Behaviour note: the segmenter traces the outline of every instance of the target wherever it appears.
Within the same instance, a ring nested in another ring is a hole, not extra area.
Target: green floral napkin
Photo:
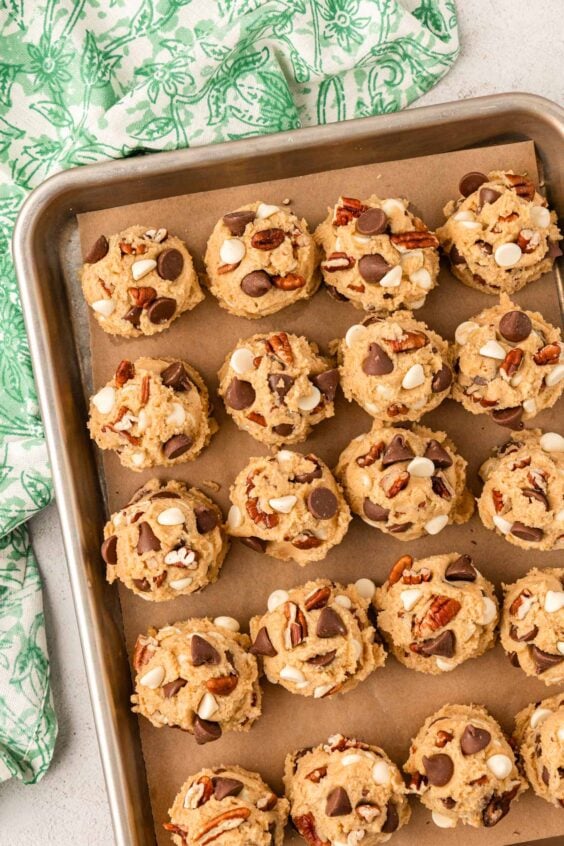
[[[459,53],[454,0],[42,0],[0,0],[0,780],[14,775],[29,783],[39,779],[49,765],[57,733],[50,691],[39,575],[23,523],[51,500],[51,489],[47,457],[9,245],[16,214],[27,192],[58,170],[105,159],[236,139],[309,125],[396,111],[432,87],[449,69]]]

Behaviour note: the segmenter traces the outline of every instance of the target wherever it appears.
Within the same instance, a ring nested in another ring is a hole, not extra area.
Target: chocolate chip
[[[372,236],[383,233],[386,229],[388,222],[387,214],[380,208],[369,208],[360,215],[356,222],[356,229],[360,234]]]
[[[190,449],[193,443],[193,439],[184,434],[178,434],[173,436],[163,444],[163,453],[168,460],[172,460],[178,458]]]
[[[249,650],[252,654],[273,657],[277,655],[277,651],[273,646],[267,630],[263,625],[259,630],[255,639]]]
[[[378,504],[373,502],[369,499],[365,497],[363,504],[363,511],[365,516],[370,520],[374,522],[381,522],[387,520],[390,512],[389,509],[384,508]]]
[[[337,513],[338,507],[338,500],[334,493],[326,487],[315,487],[309,494],[307,498],[307,508],[314,517],[319,520],[324,520],[331,519]]]
[[[235,377],[232,380],[226,392],[225,399],[227,406],[236,410],[242,410],[248,408],[254,403],[256,396],[255,390],[250,382],[239,379]]]
[[[240,286],[243,292],[250,297],[257,298],[264,296],[273,287],[270,276],[265,271],[257,270],[246,275],[241,281]]]
[[[511,534],[527,542],[538,543],[542,538],[544,534],[542,529],[525,525],[521,522],[517,521],[512,524],[510,531]]]
[[[349,298],[340,292],[339,292],[337,288],[329,284],[325,283],[325,285],[327,292],[335,301],[342,302],[348,302]]]
[[[252,222],[255,218],[255,212],[251,210],[239,210],[227,214],[223,216],[223,222],[227,227],[232,235],[237,237],[243,235],[243,234],[248,223]]]
[[[147,313],[150,322],[156,325],[160,325],[168,321],[174,316],[176,309],[176,300],[166,297],[158,297],[148,306]]]
[[[507,653],[507,655],[512,666],[516,668],[520,668],[520,664],[519,659],[516,652],[509,652],[511,653]]]
[[[139,328],[141,315],[142,315],[142,307],[133,306],[123,315],[123,319],[131,323],[134,328]]]
[[[187,680],[180,678],[178,678],[173,681],[163,685],[162,690],[165,698],[172,698],[187,684]]]
[[[197,744],[201,745],[218,740],[221,736],[222,733],[220,725],[216,722],[208,721],[196,716],[193,725],[193,732]]]
[[[494,793],[482,813],[482,819],[485,827],[494,827],[502,818],[506,816],[510,809],[511,802],[516,795],[519,789],[518,784],[509,791],[501,795]]]
[[[193,510],[195,511],[196,523],[199,534],[206,534],[215,529],[219,522],[219,518],[217,513],[215,510],[203,505],[199,505]]]
[[[293,430],[293,426],[288,423],[282,423],[272,427],[272,431],[282,437],[287,437],[292,434]]]
[[[101,546],[101,555],[106,564],[111,565],[117,565],[117,535],[113,535],[104,540]]]
[[[504,314],[499,323],[499,333],[507,340],[514,343],[520,342],[528,338],[532,330],[532,322],[525,312],[518,310],[513,310]]]
[[[358,265],[358,269],[361,276],[366,282],[373,283],[378,283],[386,274],[391,269],[391,265],[386,261],[382,255],[379,254],[363,255],[359,260]]]
[[[541,776],[543,783],[547,786],[549,785],[550,777],[548,769],[544,766],[543,767],[541,775]]]
[[[429,783],[433,786],[441,787],[447,784],[452,777],[454,770],[453,760],[447,755],[443,753],[439,753],[428,757],[423,755],[423,764]]]
[[[285,373],[273,373],[268,376],[268,383],[270,390],[274,393],[281,399],[285,397],[294,384],[295,379]]]
[[[87,263],[96,263],[107,255],[109,248],[109,244],[105,236],[101,234],[87,253],[84,260]]]
[[[327,797],[325,810],[326,816],[333,817],[348,815],[352,812],[352,807],[347,793],[345,789],[339,786],[331,790]]]
[[[166,369],[161,372],[160,377],[163,385],[171,388],[178,392],[189,391],[192,387],[192,383],[190,379],[183,363],[178,361],[169,365]]]
[[[323,608],[317,621],[316,634],[319,638],[330,638],[347,634],[347,630],[341,618],[337,612],[330,607]]]
[[[486,730],[478,727],[472,724],[468,724],[465,728],[460,740],[460,745],[462,753],[466,756],[475,754],[481,751],[487,747],[491,741],[491,734]]]
[[[236,779],[225,777],[212,777],[212,783],[214,790],[214,798],[219,801],[230,796],[237,796],[242,790],[244,786],[242,782]]]
[[[558,258],[563,255],[563,253],[559,243],[551,240],[549,240],[548,245],[548,253],[549,257],[554,259]]]
[[[396,831],[399,825],[399,817],[395,803],[389,801],[387,807],[386,819],[381,829],[382,833],[392,833]]]
[[[483,240],[479,240],[475,242],[475,243],[485,255],[491,255],[493,252],[493,246],[489,243]],[[481,283],[485,285],[484,280],[480,279]]]
[[[466,197],[473,193],[484,183],[488,181],[488,176],[480,172],[469,172],[462,177],[459,183],[459,189],[461,194]]]
[[[522,417],[523,413],[523,406],[516,406],[518,407],[506,408],[492,411],[490,417],[499,425],[517,431],[521,430],[523,427]]]
[[[452,382],[452,372],[449,366],[444,363],[441,368],[434,376],[431,383],[432,393],[438,393],[447,390],[450,386]]]
[[[389,525],[388,528],[389,532],[396,534],[399,534],[404,532],[411,528],[413,524],[412,522],[405,522],[407,523]]]
[[[410,460],[414,457],[414,453],[412,449],[405,439],[404,435],[395,435],[392,440],[385,450],[382,457],[382,462],[383,468],[402,461]]]
[[[163,279],[173,281],[179,276],[183,269],[184,263],[183,257],[179,250],[175,249],[167,249],[159,254],[157,260],[157,274]]]
[[[217,665],[220,663],[220,654],[210,643],[198,634],[193,634],[190,641],[192,662],[194,666],[199,666],[208,664]]]
[[[154,493],[149,497],[151,501],[155,499],[160,499],[164,498],[169,499],[180,499],[180,494],[171,491],[166,490],[160,491]]]
[[[516,625],[512,624],[509,630],[509,636],[514,640],[518,642],[530,642],[535,638],[539,631],[536,625],[529,631],[521,635],[519,635],[518,629]]]
[[[452,797],[446,797],[441,800],[443,804],[447,809],[451,810],[457,805],[456,800]]]
[[[264,553],[266,549],[266,541],[260,538],[253,536],[247,537],[238,537],[239,541],[254,551],[261,553]]]
[[[454,244],[451,248],[449,255],[449,259],[453,265],[461,265],[466,264],[466,260],[459,251]]]
[[[434,638],[426,639],[417,645],[417,651],[426,656],[439,656],[447,658],[453,658],[455,651],[455,643],[456,641],[454,633],[450,630],[446,630]]]
[[[307,659],[307,663],[315,666],[324,667],[330,665],[333,661],[336,655],[336,650],[333,650],[327,653],[314,656],[311,658]]]
[[[142,555],[147,552],[160,550],[161,546],[160,539],[156,536],[148,522],[141,522],[138,527],[138,531],[137,554]]]
[[[477,572],[473,565],[471,556],[464,554],[449,564],[445,571],[445,579],[450,582],[464,581],[473,582],[477,580]]]
[[[393,372],[394,365],[392,360],[378,343],[373,342],[369,344],[368,354],[364,359],[362,363],[362,369],[365,374],[378,376],[387,374]]]
[[[491,188],[481,188],[479,195],[479,201],[481,208],[486,204],[493,204],[500,196],[501,198],[501,193]]]
[[[424,456],[433,462],[434,466],[439,469],[445,469],[452,466],[453,460],[449,454],[436,439],[431,439],[427,445]]]
[[[534,489],[527,488],[522,490],[523,496],[530,500],[535,500],[542,503],[545,509],[549,511],[549,502],[547,496],[543,493]]]
[[[339,382],[339,371],[335,368],[314,376],[311,379],[312,383],[320,390],[326,400],[330,402],[334,400]]]
[[[133,585],[139,590],[143,592],[148,592],[151,588],[149,581],[145,578],[140,579],[132,579]]]
[[[536,673],[539,674],[544,672],[552,667],[557,665],[564,661],[564,655],[549,653],[540,649],[535,645],[530,646],[530,653],[534,663]]]
[[[317,461],[314,456],[306,456],[305,458],[314,464],[314,469],[310,471],[295,474],[291,481],[302,484],[307,484],[317,479],[322,477],[322,470],[320,465]]]

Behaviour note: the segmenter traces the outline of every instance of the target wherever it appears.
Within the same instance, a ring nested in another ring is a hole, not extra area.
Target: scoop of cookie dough
[[[135,693],[132,697],[133,711],[144,716],[156,727],[169,726],[178,727],[193,734],[198,745],[217,740],[224,731],[247,731],[261,713],[261,693],[258,681],[258,668],[256,658],[248,650],[250,642],[249,637],[238,632],[239,624],[231,617],[217,617],[213,622],[208,618],[186,620],[160,629],[150,629],[147,635],[138,635],[133,657],[135,676]]]
[[[461,198],[445,205],[446,223],[436,231],[445,252],[449,257],[453,274],[466,285],[491,294],[513,293],[550,270],[556,257],[562,254],[558,245],[561,234],[557,226],[557,214],[548,209],[546,198],[540,195],[528,176],[501,171],[494,171],[487,174],[475,172],[464,175],[460,183]]]
[[[153,478],[139,490],[125,507],[111,516],[104,529],[104,541],[100,550],[107,567],[107,580],[111,583],[117,579],[144,599],[160,601],[195,592],[216,580],[228,549],[228,543],[222,526],[223,518],[219,508],[199,490],[178,481],[161,482]]]
[[[476,827],[493,827],[509,812],[511,804],[527,786],[517,769],[513,751],[497,722],[481,706],[452,704],[445,706],[429,717],[412,741],[409,758],[403,768],[410,777],[408,789],[419,796],[423,804],[432,811],[433,823],[442,828],[453,828],[459,822]]]
[[[342,452],[335,473],[342,484],[351,509],[368,524],[405,541],[440,532],[448,523],[463,523],[469,519],[474,509],[473,499],[466,487],[466,461],[457,453],[454,445],[443,432],[434,432],[421,426],[405,429],[398,427],[382,427],[376,422],[369,432],[354,439]]]
[[[81,275],[83,293],[99,325],[108,333],[129,337],[154,334],[165,329],[182,313],[193,308],[204,298],[193,265],[192,259],[184,243],[178,238],[169,234],[166,229],[151,229],[144,226],[136,225],[107,238],[102,234],[91,246],[86,256]]]
[[[378,625],[395,657],[405,666],[425,673],[438,674],[452,670],[468,659],[478,657],[495,644],[495,629],[498,619],[498,605],[493,586],[476,568],[469,554],[447,553],[414,561],[411,555],[404,555],[394,563],[385,584],[376,591],[374,603],[378,613]]]
[[[282,846],[288,813],[288,799],[278,797],[257,773],[248,771],[238,766],[220,766],[203,769],[188,778],[177,795],[169,812],[171,822],[163,825],[170,832],[175,846],[186,846],[190,844],[207,844],[217,840],[225,846]]]
[[[342,387],[347,400],[355,401],[373,417],[387,422],[412,421],[438,406],[449,393],[453,376],[448,361],[448,344],[422,322],[415,320],[411,312],[400,311],[387,318],[367,317],[362,324],[352,325],[339,345],[339,361]]]
[[[268,599],[268,611],[261,617],[253,617],[249,623],[252,641],[251,652],[262,657],[265,674],[271,683],[281,685],[291,692],[319,699],[350,690],[385,662],[385,653],[378,634],[368,617],[370,602],[352,584],[346,587],[324,579],[319,579],[287,591],[275,590]]]
[[[406,796],[406,791],[400,771],[381,748],[338,734],[329,738],[327,742],[314,748],[302,749],[286,757],[284,778],[293,824],[308,844],[318,843],[346,846],[357,844],[364,846],[377,846],[388,841],[393,833],[408,822],[411,812]]]
[[[219,393],[223,397],[227,410],[239,428],[249,432],[256,440],[272,445],[304,441],[313,426],[334,414],[334,401],[339,375],[331,360],[319,354],[318,346],[302,337],[284,332],[260,334],[239,342],[235,348],[227,357],[219,373]]]
[[[523,431],[512,435],[511,439],[482,464],[479,473],[485,484],[478,502],[479,515],[486,528],[495,530],[513,544],[526,549],[550,550],[564,548],[564,437],[554,432],[543,433],[539,429]]]
[[[559,807],[564,807],[564,694],[559,694],[528,706],[517,714],[515,738],[517,742],[527,778],[537,796]]]
[[[490,413],[493,420],[501,425],[517,430],[523,428],[522,419],[529,420],[543,409],[554,405],[564,390],[564,345],[561,341],[560,330],[547,323],[540,313],[521,310],[506,295],[502,293],[499,305],[486,309],[457,328],[452,353],[455,376],[452,396],[473,414]]]
[[[527,675],[536,676],[547,685],[564,682],[564,569],[550,569],[540,570],[534,567],[526,576],[509,585],[504,585],[505,594],[500,635],[502,644],[512,663],[523,670]]]
[[[289,450],[280,450],[276,455],[251,458],[247,466],[240,472],[230,490],[230,497],[233,504],[228,513],[227,528],[229,534],[240,539],[251,548],[282,560],[292,560],[301,565],[324,559],[328,551],[342,540],[347,530],[351,515],[341,490],[327,466],[314,454],[303,455]]]
[[[328,216],[316,229],[314,236],[324,253],[321,269],[326,286],[336,299],[349,301],[356,307],[366,311],[391,312],[401,308],[416,309],[424,304],[427,294],[436,285],[439,267],[437,238],[420,219],[408,210],[408,200],[388,198],[383,200],[374,195],[365,200],[340,196],[335,206],[328,209]]]
[[[142,357],[133,362],[126,360],[121,361],[112,379],[90,399],[89,429],[92,437],[100,448],[116,451],[122,465],[136,471],[155,466],[170,466],[195,459],[208,443],[218,427],[211,413],[207,388],[199,373],[185,361],[169,358],[156,359]]]
[[[234,315],[250,318],[260,318],[278,311],[300,300],[312,297],[319,285],[319,275],[317,269],[317,249],[306,222],[287,209],[257,201],[227,213],[216,225],[208,242],[205,260],[211,292],[216,296],[221,306]]]

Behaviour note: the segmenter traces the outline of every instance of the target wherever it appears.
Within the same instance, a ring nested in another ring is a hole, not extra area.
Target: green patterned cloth
[[[15,218],[26,193],[55,171],[104,159],[236,139],[309,125],[397,111],[431,88],[451,68],[459,50],[454,0],[46,0],[0,0],[0,780],[14,775],[29,783],[41,778],[50,761],[57,731],[49,684],[39,575],[23,523],[51,500],[50,476],[9,244]]]

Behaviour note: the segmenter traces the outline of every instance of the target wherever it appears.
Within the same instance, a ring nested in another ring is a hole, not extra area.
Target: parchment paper
[[[508,732],[512,730],[514,713],[527,704],[558,692],[512,667],[498,645],[493,651],[439,678],[407,670],[390,657],[386,665],[353,691],[329,700],[307,700],[264,682],[264,713],[249,733],[227,733],[217,742],[198,748],[192,736],[169,728],[156,729],[141,717],[140,728],[158,844],[171,843],[162,827],[175,794],[188,775],[203,766],[235,763],[260,772],[279,792],[286,751],[319,743],[337,731],[382,745],[399,765],[406,761],[410,739],[428,715],[447,702],[483,703]],[[312,231],[341,193],[362,198],[372,194],[407,197],[432,229],[441,223],[443,204],[456,195],[459,178],[468,171],[505,168],[538,176],[532,142],[515,144],[352,168],[103,210],[79,216],[83,252],[101,233],[108,235],[135,223],[166,228],[186,241],[200,269],[206,241],[219,216],[255,198],[277,204],[290,197],[293,209],[308,220]],[[394,561],[407,551],[416,558],[448,551],[469,552],[482,572],[497,585],[520,578],[532,565],[557,566],[558,553],[526,553],[484,529],[476,514],[467,525],[448,527],[438,535],[407,544],[385,535],[355,519],[342,544],[332,550],[325,561],[302,568],[277,561],[234,543],[218,582],[197,595],[159,604],[147,603],[121,588],[124,629],[129,652],[139,632],[192,616],[227,614],[239,619],[245,631],[249,617],[264,611],[269,592],[323,576],[347,583],[365,575],[381,584]],[[185,358],[201,372],[212,392],[217,390],[217,370],[237,339],[277,328],[311,337],[326,351],[329,341],[363,318],[350,304],[335,303],[322,288],[313,299],[256,322],[234,317],[219,307],[211,295],[193,311],[180,317],[169,330],[152,338],[133,340],[111,338],[91,320],[93,378],[96,389],[107,382],[122,358],[171,355]],[[175,477],[197,485],[210,478],[222,485],[217,495],[207,490],[227,512],[229,485],[250,456],[264,454],[268,449],[238,430],[215,400],[220,431],[197,461],[170,469],[136,473],[122,468],[116,456],[105,452],[103,463],[110,510],[123,506],[134,491],[150,476]],[[461,826],[446,832],[432,824],[429,813],[414,797],[411,823],[391,839],[395,846],[449,844],[501,846],[563,833],[564,813],[535,797],[530,789],[498,826],[486,831]],[[476,471],[493,446],[504,442],[509,435],[486,416],[474,417],[449,399],[422,421],[432,428],[446,430],[469,463],[469,485],[476,495],[481,490]],[[459,284],[443,267],[440,284],[417,315],[450,340],[456,325],[495,302],[494,298]],[[340,396],[335,417],[321,424],[298,450],[317,453],[332,467],[345,444],[372,424],[368,415]],[[514,297],[521,306],[540,310],[552,323],[560,320],[554,279],[549,274]],[[539,414],[534,425],[555,429],[557,412]],[[287,845],[302,842],[288,828]]]

